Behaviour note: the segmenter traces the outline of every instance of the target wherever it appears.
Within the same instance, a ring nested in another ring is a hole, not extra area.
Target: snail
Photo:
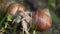
[[[29,22],[30,26],[32,25],[32,23],[28,21],[30,21],[30,16],[28,14],[25,14],[25,13],[27,10],[26,10],[26,7],[23,4],[19,4],[19,3],[12,3],[12,4],[10,4],[7,6],[7,4],[4,3],[1,3],[0,7],[2,7],[2,9],[4,8],[5,10],[4,11],[6,10],[8,14],[12,15],[14,18],[16,15],[21,14],[24,17],[24,19],[22,19],[22,25],[26,33],[26,34],[31,34],[28,32],[28,28],[27,27],[28,25],[27,25],[26,21]],[[51,27],[52,23],[51,17],[49,11],[45,9],[37,9],[35,13],[31,15],[32,17],[31,16],[32,20],[33,20],[34,17],[34,24],[35,24],[35,26],[36,26],[37,30],[39,30],[39,31],[44,31]],[[3,7],[3,5],[5,6]],[[25,15],[27,15],[25,16]],[[25,20],[27,20],[25,21]],[[7,7],[6,7],[7,6]],[[0,9],[1,9],[1,8]],[[31,12],[32,13],[32,12]],[[28,18],[27,18],[28,17]]]
[[[7,2],[2,1],[0,4],[0,10],[1,10],[5,13],[4,16],[5,14],[6,16],[6,13],[10,15],[7,16],[11,15],[13,18],[20,14],[26,15],[23,13],[26,11],[26,7],[22,4],[15,2],[11,1],[13,2],[10,1],[6,3]],[[27,25],[27,24],[24,20],[26,19],[24,18],[25,16],[24,16],[22,20],[22,26],[24,30],[26,33],[27,34],[31,34],[28,32]],[[2,7],[3,8],[1,8],[1,7]],[[4,10],[2,10],[2,9],[3,9]],[[19,15],[19,17],[20,17],[20,16]],[[28,17],[26,17],[26,18],[27,18]]]
[[[21,23],[22,23],[22,26],[25,32],[26,32],[26,34],[31,34],[28,32],[28,28],[27,28],[27,22],[29,22],[30,19],[30,16],[27,15],[27,14],[23,13],[26,12],[27,10],[26,10],[26,7],[23,5],[18,3],[14,3],[14,4],[10,5],[10,7],[8,8],[8,14],[12,15],[14,17],[18,15],[21,15],[21,16],[19,16],[19,18],[17,19],[20,22],[19,20],[23,21]],[[20,19],[21,16],[24,18]],[[29,19],[27,20],[27,19]],[[26,21],[28,21],[26,22]],[[26,20],[26,21],[25,20]]]
[[[52,20],[48,9],[39,9],[34,13],[36,14],[32,14],[33,16],[32,20],[34,17],[34,23],[37,29],[37,30],[42,31],[44,31],[50,28],[52,24]],[[25,7],[22,5],[16,3],[16,4],[11,5],[11,7],[9,7],[8,11],[12,16],[16,16],[15,15],[17,12],[21,14],[21,13],[25,13],[23,12],[26,11]],[[25,30],[27,33],[27,34],[31,34],[29,33],[28,33],[27,26],[28,26],[26,22],[24,21],[22,21],[26,23],[22,23],[23,27],[27,29]],[[19,8],[20,6],[20,10]],[[15,11],[15,12],[14,13],[14,11]],[[23,15],[24,15],[25,14],[23,14]],[[26,19],[27,19],[27,18],[26,17]],[[23,24],[24,24],[24,25],[23,26]],[[30,26],[31,26],[31,25],[30,24]]]
[[[52,20],[48,9],[38,9],[35,13],[33,17],[34,17],[34,21],[36,21],[34,23],[36,27],[37,30],[41,31],[45,31],[51,27],[52,25]]]
[[[14,15],[15,17],[16,13],[21,13],[25,11],[26,9],[24,6],[24,5],[17,3],[13,3],[15,4],[10,5],[10,7],[8,7],[8,13],[12,15],[13,17]]]

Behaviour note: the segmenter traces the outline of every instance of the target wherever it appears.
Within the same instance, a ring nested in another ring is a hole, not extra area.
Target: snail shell
[[[52,23],[51,17],[49,12],[48,9],[38,9],[35,14],[34,17],[35,25],[37,29],[37,30],[42,31],[44,31],[51,27]]]
[[[25,11],[26,9],[24,5],[23,4],[15,3],[11,5],[8,7],[8,13],[12,15],[13,16],[17,15],[15,14],[17,13],[21,13]]]

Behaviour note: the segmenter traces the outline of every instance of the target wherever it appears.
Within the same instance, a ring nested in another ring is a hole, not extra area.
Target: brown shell
[[[37,30],[42,31],[44,31],[51,27],[52,23],[51,19],[49,15],[45,13],[46,11],[43,10],[45,9],[38,9],[35,14],[34,16],[35,20],[35,23]],[[48,13],[49,12],[47,12],[47,13]]]
[[[18,12],[21,13],[19,12],[24,12],[26,9],[24,5],[17,3],[13,3],[15,4],[11,4],[8,8],[8,14],[9,12],[12,16],[16,16],[14,15]]]

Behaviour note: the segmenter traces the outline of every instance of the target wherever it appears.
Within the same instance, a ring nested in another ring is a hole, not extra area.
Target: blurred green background
[[[52,18],[52,22],[53,22],[53,24],[51,28],[43,32],[37,31],[35,32],[35,34],[60,34],[60,0],[41,0],[39,1],[39,0],[36,1],[39,2],[40,5],[39,5],[41,8],[46,8],[50,10],[50,13]],[[14,24],[14,26],[13,26],[14,28],[10,27],[10,25],[8,24],[9,23],[4,21],[4,18],[6,18],[4,17],[4,13],[0,10],[0,24],[2,23],[2,25],[0,25],[0,34],[12,34],[13,33],[13,34],[19,34],[20,31],[20,34],[21,34],[20,30],[18,30],[15,32],[16,29],[14,29],[17,24]],[[27,8],[31,10],[28,4],[27,4],[28,3],[28,0],[11,0],[11,1],[15,1],[19,3],[26,4]],[[0,4],[3,1],[5,2],[5,0],[0,0]],[[32,1],[31,2],[35,3],[35,5],[37,5],[38,3],[37,4],[34,2],[35,0]],[[6,2],[10,1],[10,0],[6,0]],[[37,8],[37,6],[34,6],[34,8]],[[17,27],[17,29],[20,29],[18,28],[19,26]],[[42,5],[44,5],[43,7]],[[31,34],[33,34],[32,32]],[[1,7],[0,8],[1,9]],[[2,9],[3,10],[3,9]],[[33,32],[33,31],[32,31]]]

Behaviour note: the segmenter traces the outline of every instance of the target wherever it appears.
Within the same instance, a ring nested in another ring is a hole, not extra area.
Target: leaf
[[[5,28],[9,27],[8,26],[8,22],[5,22]]]
[[[7,16],[7,20],[10,21],[12,21],[12,17],[13,19],[12,15],[8,14]]]

